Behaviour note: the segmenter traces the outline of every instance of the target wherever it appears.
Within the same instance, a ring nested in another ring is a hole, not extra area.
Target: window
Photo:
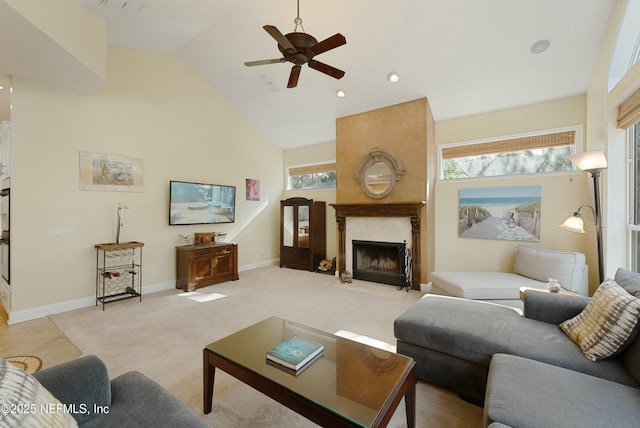
[[[629,230],[630,254],[631,261],[630,268],[636,272],[640,271],[640,170],[640,121],[628,129],[629,135],[629,191],[629,204],[630,210],[628,230]]]
[[[621,103],[618,109],[618,113],[617,122],[618,128],[627,129],[628,135],[628,159],[629,163],[628,178],[628,187],[629,191],[628,198],[629,213],[628,230],[629,246],[628,250],[629,256],[629,268],[635,271],[640,271],[640,173],[638,169],[640,166],[640,90],[637,90]]]
[[[287,190],[299,190],[325,188],[336,188],[336,162],[329,163],[293,166],[287,169]]]
[[[572,166],[566,157],[576,152],[576,144],[580,134],[580,127],[558,131],[508,137],[504,139],[448,145],[440,147],[440,179],[444,180],[513,175],[545,173],[571,170]]]

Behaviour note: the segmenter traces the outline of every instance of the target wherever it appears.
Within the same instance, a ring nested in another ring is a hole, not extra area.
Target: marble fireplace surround
[[[420,257],[421,237],[420,222],[424,201],[419,202],[388,203],[368,204],[364,203],[358,204],[329,204],[336,210],[336,221],[338,229],[338,268],[339,272],[347,271],[348,259],[350,263],[351,257],[351,241],[348,242],[347,230],[350,218],[358,218],[358,220],[373,219],[389,219],[406,218],[409,222],[410,229],[407,233],[410,238],[406,245],[412,249],[411,284],[411,289],[420,290],[421,269]],[[375,227],[380,226],[397,224],[393,221],[386,221],[378,223],[373,220],[369,226]],[[370,236],[366,238],[370,240],[389,241],[385,237],[385,230],[380,230],[381,238]],[[362,228],[362,221],[355,221],[351,224],[356,227]],[[356,237],[350,233],[350,239],[362,239],[361,235]],[[395,241],[405,239],[400,236],[395,235]]]

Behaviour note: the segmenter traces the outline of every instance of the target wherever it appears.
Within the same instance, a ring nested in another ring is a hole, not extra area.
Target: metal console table
[[[145,245],[141,242],[129,242],[121,244],[117,243],[98,244],[94,246],[96,250],[96,306],[102,303],[102,310],[106,309],[105,304],[121,300],[138,297],[142,301],[142,247]]]

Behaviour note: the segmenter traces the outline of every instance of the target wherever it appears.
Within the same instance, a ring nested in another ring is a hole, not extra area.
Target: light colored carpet
[[[107,364],[111,378],[133,369],[142,372],[159,383],[215,427],[310,427],[314,424],[221,371],[216,372],[212,414],[202,414],[202,349],[208,344],[243,328],[274,315],[330,332],[345,331],[394,345],[393,321],[423,295],[418,292],[397,291],[396,287],[359,281],[342,285],[334,276],[269,266],[240,273],[240,280],[198,289],[198,293],[221,295],[225,298],[193,300],[181,297],[182,290],[170,290],[143,296],[142,302],[131,300],[107,305],[106,310],[91,307],[50,316],[52,320],[84,354],[96,354]],[[417,427],[482,427],[482,408],[467,403],[450,393],[419,381],[417,389]],[[406,427],[405,403],[401,403],[388,426]]]

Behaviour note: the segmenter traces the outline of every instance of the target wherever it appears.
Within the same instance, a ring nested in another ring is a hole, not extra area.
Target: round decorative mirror
[[[362,158],[355,170],[354,177],[361,185],[365,194],[374,199],[380,199],[385,197],[391,193],[396,183],[405,171],[400,162],[394,155],[382,149],[374,149]]]

